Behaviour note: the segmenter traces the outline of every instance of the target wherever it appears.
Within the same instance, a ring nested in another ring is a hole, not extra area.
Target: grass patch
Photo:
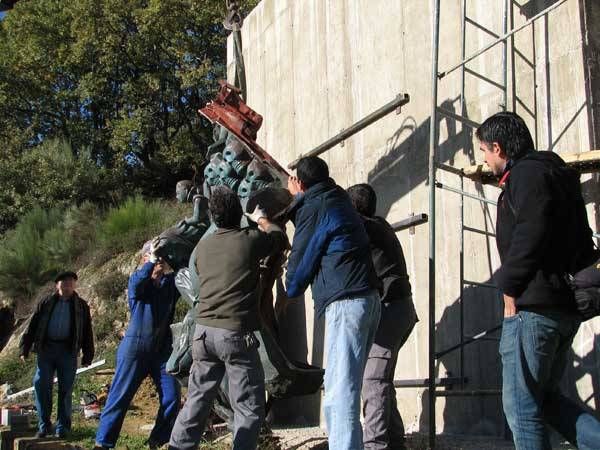
[[[36,355],[31,353],[25,362],[21,361],[17,352],[15,351],[3,357],[0,361],[0,384],[6,383],[10,384],[12,388],[12,392],[16,392],[26,388],[31,387],[36,365]]]
[[[94,447],[97,427],[86,425],[79,425],[74,427],[67,441],[83,448],[90,449]],[[121,433],[115,447],[117,449],[140,450],[149,448],[145,443],[147,437],[142,435],[130,435],[123,433]]]

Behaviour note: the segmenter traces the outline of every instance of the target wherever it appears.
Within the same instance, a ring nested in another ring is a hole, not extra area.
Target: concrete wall
[[[402,93],[410,93],[411,101],[398,116],[393,113],[324,155],[338,184],[345,187],[361,182],[371,182],[379,196],[378,213],[392,222],[405,218],[411,213],[428,212],[427,154],[431,112],[431,81],[432,1],[412,0],[263,0],[245,21],[243,29],[244,53],[248,85],[248,103],[265,118],[257,141],[284,165]],[[569,0],[509,40],[508,81],[508,107],[525,116],[539,148],[562,152],[590,151],[598,127],[594,125],[590,91],[594,89],[584,59],[598,48],[586,37],[594,19],[598,29],[597,8],[582,0]],[[458,195],[438,190],[436,326],[438,351],[459,341],[460,327],[460,204]],[[405,251],[420,321],[400,354],[395,379],[426,378],[428,373],[428,228],[422,225],[413,232],[403,231],[398,234]],[[502,435],[505,429],[498,397],[439,399],[437,410],[438,431]],[[502,108],[502,46],[497,47],[467,65],[464,113],[479,122]],[[285,344],[294,357],[323,366],[323,323],[315,319],[309,291],[304,298],[291,305],[284,316]],[[573,346],[573,361],[564,382],[571,394],[597,409],[600,399],[592,395],[594,383],[598,386],[600,355],[593,345],[600,326],[598,320],[584,323]],[[482,161],[472,131],[451,120],[439,119],[439,161],[459,167]],[[501,322],[501,303],[495,290],[465,285],[463,296],[465,335],[472,335]],[[465,347],[464,356],[468,389],[500,387],[500,364],[495,339]],[[502,32],[503,0],[467,1],[467,15],[481,26],[467,25],[466,55],[490,42]],[[469,280],[488,283],[499,263],[494,240],[475,233],[464,233],[464,277]],[[443,0],[441,14],[440,71],[460,61],[460,0]],[[397,389],[398,402],[408,431],[427,430],[427,392],[422,389]],[[275,413],[280,420],[302,424],[319,420],[319,397],[315,396],[280,404]],[[464,205],[465,225],[495,232],[495,207],[466,199]],[[509,28],[519,25],[556,1],[511,0]],[[460,70],[440,81],[439,104],[460,114]],[[453,353],[437,362],[439,376],[460,375],[459,353]],[[498,189],[464,180],[465,190],[496,200]],[[593,225],[597,182],[587,175],[585,191]],[[439,173],[440,181],[460,188],[461,181],[455,174]],[[229,44],[229,75],[233,75],[231,40]]]

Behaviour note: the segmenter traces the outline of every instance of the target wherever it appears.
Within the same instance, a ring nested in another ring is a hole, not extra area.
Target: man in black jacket
[[[89,306],[75,291],[77,276],[74,272],[63,272],[55,278],[57,292],[41,300],[32,316],[20,343],[21,359],[25,361],[31,350],[37,353],[37,367],[33,381],[35,394],[35,401],[39,418],[38,437],[45,437],[52,429],[51,419],[53,378],[55,371],[58,379],[58,419],[55,432],[57,437],[63,438],[71,427],[71,417],[72,391],[77,365],[77,355],[82,351],[81,365],[86,366],[91,363],[94,355],[94,344]]]
[[[383,292],[381,296],[381,316],[373,344],[369,352],[364,375],[362,391],[364,423],[363,440],[365,450],[396,450],[405,449],[404,440],[404,425],[397,406],[395,389],[393,381],[399,351],[405,343],[418,320],[412,298],[412,292],[402,247],[393,229],[384,218],[375,216],[377,200],[376,193],[369,184],[356,184],[347,190],[353,205],[362,218],[370,243],[371,254],[375,271],[383,286]]]
[[[573,295],[565,280],[566,274],[588,263],[593,253],[593,245],[577,174],[566,166],[559,156],[550,152],[535,151],[532,138],[522,118],[512,112],[501,112],[487,119],[476,131],[487,164],[499,179],[503,189],[498,202],[496,237],[501,263],[495,277],[504,299],[504,319],[500,347],[503,369],[503,407],[517,449],[545,450],[551,448],[545,424],[550,424],[580,449],[598,448],[600,440],[600,421],[560,394],[558,384],[566,366],[568,352],[581,321],[575,310]]]

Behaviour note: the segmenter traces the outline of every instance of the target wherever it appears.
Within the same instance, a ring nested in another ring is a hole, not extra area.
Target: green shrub
[[[100,223],[98,231],[98,238],[100,246],[114,253],[138,249],[147,240],[157,235],[165,228],[164,211],[164,203],[157,201],[146,201],[140,195],[125,201],[121,206],[109,210],[104,221]]]
[[[0,242],[0,289],[14,298],[32,297],[37,289],[52,278],[60,268],[59,258],[65,257],[65,253],[50,255],[50,251],[56,248],[53,241],[55,239],[63,240],[64,236],[59,237],[62,217],[58,210],[51,210],[47,211],[40,208],[35,208],[24,217],[14,230],[7,233]]]
[[[83,252],[92,248],[96,239],[96,232],[97,224],[101,221],[102,215],[98,206],[86,200],[80,205],[69,208],[65,214],[64,219],[64,229],[68,232],[71,237],[76,255],[81,255]]]
[[[87,202],[61,210],[57,208],[47,210],[37,207],[24,216],[14,229],[6,233],[0,240],[0,290],[15,299],[31,299],[39,288],[52,279],[61,270],[76,268],[77,263],[84,264],[88,261],[93,261],[98,265],[110,259],[117,253],[138,250],[144,242],[176,223],[184,217],[191,215],[191,204],[181,205],[173,201],[145,200],[139,196],[129,199],[119,206],[109,209],[105,214],[94,204]],[[98,286],[106,292],[111,286],[111,282],[105,280],[106,287]],[[123,284],[122,280],[116,286]]]

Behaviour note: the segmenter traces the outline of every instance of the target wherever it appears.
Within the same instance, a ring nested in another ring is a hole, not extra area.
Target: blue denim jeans
[[[550,425],[580,449],[587,450],[598,449],[600,445],[600,421],[560,393],[557,388],[567,363],[567,356],[580,323],[578,316],[560,312],[548,312],[541,314],[528,311],[520,311],[517,315],[504,319],[500,347],[503,369],[503,383],[502,396],[504,412],[513,435],[516,450],[552,450],[546,425]]]
[[[324,381],[325,390],[323,408],[327,426],[329,446],[329,450],[358,450],[363,449],[362,431],[360,421],[360,397],[364,371],[369,351],[374,339],[379,321],[381,308],[379,296],[375,291],[360,297],[338,300],[326,307],[326,341],[327,363]]]
[[[48,343],[38,352],[36,370],[33,381],[35,396],[35,403],[39,420],[38,425],[39,431],[46,433],[52,433],[51,413],[52,409],[52,397],[53,381],[55,372],[58,380],[57,411],[56,433],[71,431],[72,390],[77,368],[77,355],[71,350],[70,345],[59,343]]]

